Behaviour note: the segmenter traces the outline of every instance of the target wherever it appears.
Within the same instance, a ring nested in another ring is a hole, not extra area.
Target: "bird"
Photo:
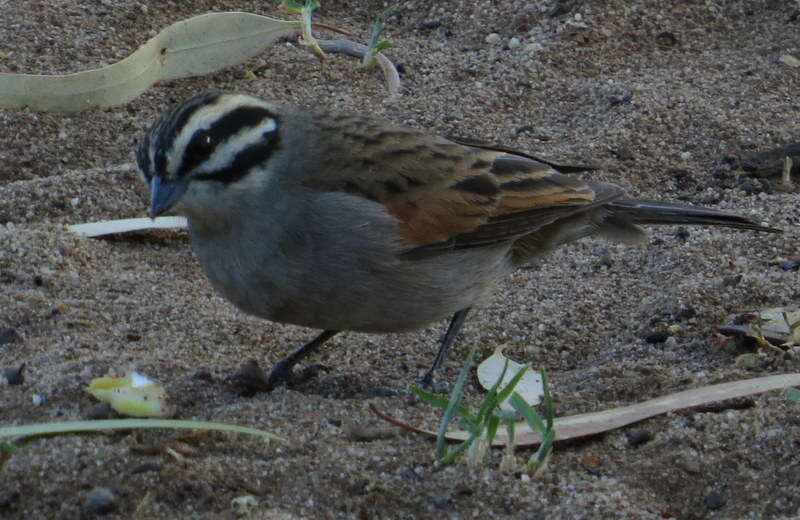
[[[510,148],[457,137],[446,137],[361,114],[309,109],[267,101],[244,93],[215,91],[198,94],[172,107],[148,129],[135,154],[139,172],[150,193],[149,218],[167,214],[186,216],[193,251],[212,286],[241,311],[267,320],[321,330],[318,335],[274,365],[265,379],[267,389],[293,382],[295,366],[340,331],[389,333],[413,331],[450,318],[433,362],[421,380],[428,387],[471,309],[489,300],[498,281],[560,246],[595,235],[623,243],[641,243],[647,236],[641,226],[655,224],[717,226],[776,233],[781,231],[735,214],[712,209],[630,197],[619,185],[582,179],[576,175],[592,167],[562,165]]]

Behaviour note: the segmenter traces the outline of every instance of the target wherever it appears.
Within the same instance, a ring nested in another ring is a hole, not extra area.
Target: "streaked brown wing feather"
[[[516,149],[483,141],[465,137],[448,135],[447,138],[452,141],[465,146],[488,150],[504,152],[509,155],[525,158],[548,165],[560,173],[579,173],[598,169],[598,166],[586,165],[566,165],[552,162]]]
[[[412,128],[396,126],[360,116],[320,115],[316,123],[326,135],[323,141],[329,144],[324,154],[325,169],[306,179],[305,184],[315,189],[336,190],[358,194],[385,205],[388,211],[398,219],[402,239],[411,247],[469,247],[511,240],[552,222],[561,215],[570,215],[584,207],[594,205],[595,191],[580,179],[560,173],[551,165],[524,155],[502,149],[462,144],[442,137],[430,136]],[[353,164],[361,166],[354,172]]]

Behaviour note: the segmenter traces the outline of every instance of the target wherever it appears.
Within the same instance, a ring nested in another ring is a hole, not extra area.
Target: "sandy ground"
[[[472,472],[462,465],[432,473],[433,443],[400,431],[379,440],[359,441],[347,433],[354,428],[384,427],[368,410],[369,402],[414,423],[435,426],[438,412],[409,398],[407,390],[429,364],[444,324],[413,334],[379,336],[349,333],[337,337],[314,359],[331,370],[300,387],[247,397],[238,394],[227,379],[246,358],[267,366],[312,336],[313,331],[248,318],[214,293],[199,269],[184,234],[170,231],[98,241],[70,235],[65,224],[145,215],[145,192],[134,172],[113,166],[132,162],[134,145],[148,125],[171,104],[210,87],[244,91],[285,102],[366,112],[435,131],[500,142],[555,160],[602,164],[595,177],[613,181],[639,195],[730,208],[787,230],[781,237],[725,230],[655,230],[646,248],[587,241],[556,252],[538,269],[521,270],[500,285],[495,302],[473,314],[440,378],[454,382],[467,347],[477,343],[483,356],[502,343],[509,355],[547,369],[553,381],[558,415],[605,409],[707,384],[800,370],[799,361],[766,354],[747,365],[710,342],[716,327],[730,312],[799,303],[798,273],[775,265],[797,254],[798,194],[774,189],[777,183],[733,177],[735,157],[797,141],[799,70],[778,62],[785,53],[799,57],[800,4],[786,0],[629,1],[405,1],[387,29],[406,89],[400,98],[387,98],[378,75],[358,72],[354,59],[334,55],[322,64],[295,46],[280,43],[244,65],[210,76],[159,84],[126,106],[67,115],[0,110],[0,369],[25,364],[23,385],[0,387],[0,425],[88,418],[93,401],[82,389],[93,377],[134,368],[165,383],[181,417],[252,425],[291,437],[287,446],[229,434],[200,441],[197,456],[178,462],[169,456],[140,454],[136,446],[159,444],[176,435],[167,431],[64,436],[30,441],[0,469],[0,518],[235,518],[230,499],[251,493],[259,500],[251,518],[797,518],[800,514],[800,413],[777,392],[714,407],[671,414],[596,438],[558,447],[545,480],[531,483],[496,471],[499,453],[487,469]],[[120,60],[167,24],[212,10],[243,10],[280,17],[272,1],[177,2],[0,0],[0,71],[63,74]],[[364,39],[383,2],[324,0],[316,19],[350,29]],[[645,335],[673,327],[667,343],[648,344]],[[627,440],[632,429],[645,430],[653,439],[635,446]],[[480,394],[473,377],[467,393],[473,402]]]

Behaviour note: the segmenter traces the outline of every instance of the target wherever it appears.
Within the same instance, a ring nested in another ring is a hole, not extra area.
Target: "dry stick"
[[[800,373],[790,373],[719,384],[678,392],[632,405],[596,412],[574,415],[555,419],[556,442],[599,434],[626,426],[658,415],[719,401],[753,395],[768,391],[800,386]],[[407,424],[377,409],[372,403],[369,408],[380,418],[395,425],[429,437],[436,437],[437,433]],[[516,445],[521,446],[538,444],[541,440],[538,432],[533,432],[525,423],[518,423],[516,430]],[[447,433],[447,441],[462,441],[469,437],[469,432],[461,431]],[[504,445],[507,441],[505,434],[499,432],[493,441],[493,445]]]
[[[353,57],[362,58],[369,52],[369,46],[349,40],[339,39],[334,40],[317,40],[318,44],[325,52],[346,54]],[[383,72],[387,89],[390,94],[398,94],[401,88],[401,84],[398,71],[392,62],[382,53],[378,53],[376,56],[378,62]]]

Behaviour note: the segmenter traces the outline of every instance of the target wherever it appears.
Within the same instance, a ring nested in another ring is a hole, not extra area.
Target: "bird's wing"
[[[506,241],[528,234],[556,220],[588,209],[613,198],[605,189],[600,201],[594,188],[578,178],[559,172],[556,166],[508,149],[428,135],[413,128],[397,126],[355,115],[324,115],[316,123],[325,135],[327,146],[321,155],[322,168],[303,179],[304,184],[313,189],[350,192],[383,204],[399,223],[401,236],[410,248],[429,247],[470,247]]]

